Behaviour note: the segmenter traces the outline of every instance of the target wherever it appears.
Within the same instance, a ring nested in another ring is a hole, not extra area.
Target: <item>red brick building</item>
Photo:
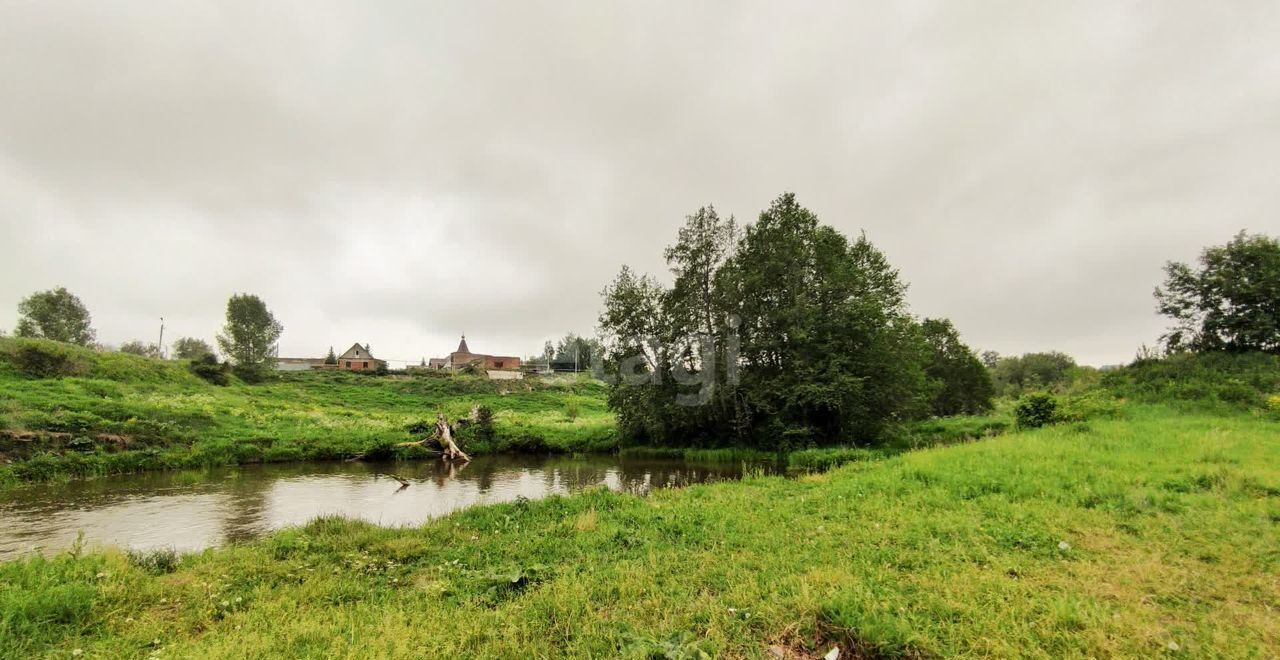
[[[338,369],[357,371],[375,370],[385,366],[385,362],[374,357],[369,350],[368,345],[362,346],[358,342],[338,357]]]
[[[485,370],[519,370],[521,362],[521,358],[513,356],[501,356],[475,353],[471,352],[463,335],[458,347],[444,362],[443,367],[453,369],[458,369],[473,364]]]

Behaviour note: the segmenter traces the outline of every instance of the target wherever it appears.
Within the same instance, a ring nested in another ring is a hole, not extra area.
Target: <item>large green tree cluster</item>
[[[864,235],[852,240],[822,223],[791,194],[783,194],[744,229],[709,206],[688,217],[676,241],[664,254],[674,279],[669,288],[626,267],[605,290],[600,325],[615,383],[609,395],[623,434],[633,440],[661,444],[733,444],[780,448],[874,439],[887,423],[937,413],[977,410],[990,406],[989,388],[962,400],[954,394],[966,386],[950,383],[951,377],[985,380],[978,359],[959,340],[949,322],[931,321],[928,332],[910,313],[905,301],[906,286],[883,254]]]
[[[998,393],[1005,396],[1017,396],[1028,392],[1059,389],[1071,383],[1078,368],[1076,361],[1069,355],[1056,351],[1027,353],[1020,356],[1003,357],[993,354],[990,360],[991,375]]]

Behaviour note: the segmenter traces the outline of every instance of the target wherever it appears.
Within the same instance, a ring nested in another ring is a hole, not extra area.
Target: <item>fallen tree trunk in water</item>
[[[444,451],[444,457],[448,459],[460,458],[461,460],[470,461],[470,457],[459,448],[454,442],[452,438],[452,434],[446,418],[443,414],[438,414],[436,425],[438,438],[441,446]]]
[[[471,461],[470,457],[457,446],[452,437],[452,433],[446,418],[443,414],[437,414],[436,431],[433,436],[416,441],[401,443],[397,446],[422,446],[426,443],[433,440],[438,442],[442,450],[442,459],[448,460],[459,459],[463,461]]]

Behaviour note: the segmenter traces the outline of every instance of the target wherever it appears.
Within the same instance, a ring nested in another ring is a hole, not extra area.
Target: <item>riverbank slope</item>
[[[488,406],[494,413],[492,438],[470,437],[467,450],[476,453],[518,450],[551,452],[610,451],[617,447],[614,417],[606,408],[604,386],[590,381],[492,381],[485,378],[438,373],[415,376],[379,376],[337,372],[282,373],[263,384],[246,384],[233,378],[227,386],[214,385],[194,375],[183,361],[162,361],[118,353],[102,353],[47,341],[0,338],[0,463],[0,483],[49,478],[263,462],[342,459],[360,455],[378,459],[430,457],[419,448],[395,446],[425,435],[409,431],[414,424],[433,422],[438,411],[454,419],[468,415],[474,405]]]
[[[1280,551],[1280,428],[1273,416],[1178,412],[1163,406],[1131,405],[1117,418],[1011,433],[984,441],[910,452],[798,479],[763,477],[635,497],[606,492],[472,509],[416,528],[395,530],[330,518],[256,542],[182,558],[91,553],[0,564],[0,655],[121,656],[158,652],[164,657],[517,657],[711,654],[764,658],[770,649],[823,654],[834,643],[873,656],[1258,656],[1280,646]]]

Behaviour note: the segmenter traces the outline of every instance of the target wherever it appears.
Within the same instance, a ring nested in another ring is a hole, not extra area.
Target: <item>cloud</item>
[[[0,11],[0,169],[1,311],[34,290],[64,284],[85,298],[106,341],[152,337],[163,315],[174,333],[212,338],[229,294],[248,290],[262,295],[286,326],[282,352],[308,356],[358,340],[404,360],[446,353],[464,331],[477,350],[527,354],[563,331],[591,332],[602,287],[623,263],[662,273],[661,253],[685,214],[708,202],[749,222],[778,193],[790,189],[825,221],[850,234],[865,230],[904,273],[918,314],[953,318],[972,345],[1008,352],[1061,348],[1092,364],[1122,361],[1162,329],[1149,298],[1165,259],[1185,260],[1243,228],[1274,232],[1280,150],[1280,51],[1274,44],[1280,11],[1264,2],[1217,6],[1132,2],[1032,4],[1014,2],[946,3],[417,3],[138,2],[97,4],[8,2]]]

